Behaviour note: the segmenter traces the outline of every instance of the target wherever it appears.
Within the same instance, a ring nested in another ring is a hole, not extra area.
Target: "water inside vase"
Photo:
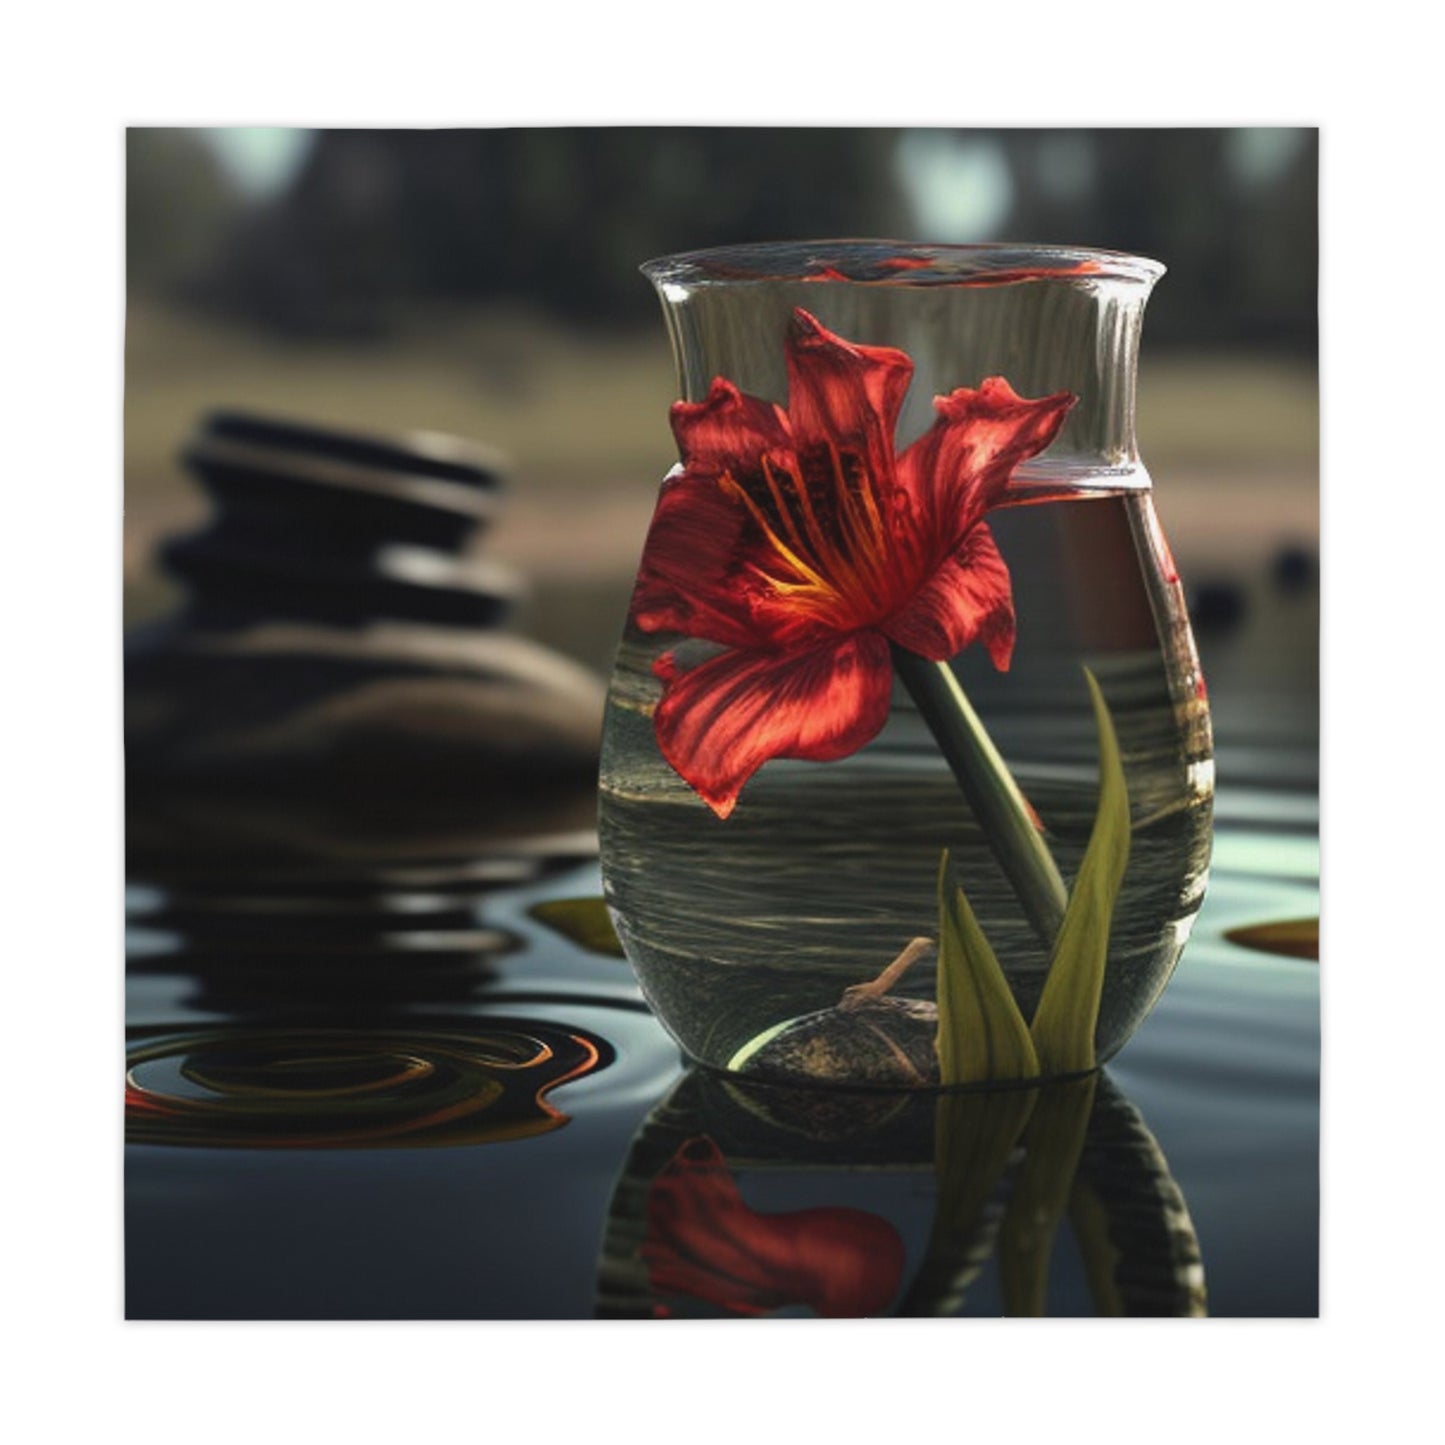
[[[896,679],[889,721],[873,743],[838,763],[771,760],[747,783],[730,818],[718,819],[658,752],[650,714],[661,692],[651,664],[677,640],[627,628],[612,677],[603,742],[600,818],[604,888],[620,935],[650,1003],[688,1055],[706,1065],[808,1083],[916,1083],[935,1030],[935,959],[924,956],[890,991],[903,1002],[879,1046],[898,1055],[898,1078],[874,1060],[860,1076],[849,1040],[830,1048],[826,1029],[846,988],[870,981],[915,937],[937,938],[937,868],[944,848],[1024,1013],[1031,1019],[1050,961],[911,698]],[[980,646],[954,659],[954,670],[1037,815],[1065,881],[1072,883],[1090,835],[1098,797],[1098,744],[1083,668],[1093,671],[1111,710],[1122,753],[1133,827],[1129,866],[1114,917],[1096,1040],[1100,1062],[1117,1052],[1154,1005],[1177,961],[1203,897],[1210,849],[1213,771],[1208,714],[1182,596],[1147,490],[1110,490],[1107,481],[1052,480],[1036,469],[987,519],[1011,573],[1018,629],[1012,666],[998,674]],[[805,1048],[758,1047],[800,1018],[822,1014]]]

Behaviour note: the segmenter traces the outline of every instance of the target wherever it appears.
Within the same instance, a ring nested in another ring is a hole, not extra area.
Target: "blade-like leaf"
[[[1108,1210],[1095,1190],[1076,1176],[1068,1203],[1068,1220],[1083,1267],[1097,1318],[1123,1317],[1129,1312],[1117,1278],[1122,1253],[1110,1237]]]
[[[1033,1078],[1040,1072],[1034,1046],[1004,974],[961,888],[949,886],[948,853],[942,854],[938,879],[939,935],[937,986],[938,1025],[937,1046],[942,1084],[947,1085]]]
[[[534,905],[529,911],[533,918],[589,952],[624,958],[625,954],[614,928],[605,901],[600,897],[575,898],[547,900]]]
[[[935,1168],[937,1191],[934,1221],[927,1248],[912,1282],[894,1313],[904,1317],[952,1316],[958,1313],[967,1289],[992,1254],[998,1217],[988,1208],[1009,1165],[1038,1093],[1031,1087],[983,1091],[948,1091],[938,1094],[935,1113]]]
[[[1226,931],[1224,935],[1227,940],[1248,948],[1318,961],[1319,957],[1319,918],[1310,918],[1269,923],[1237,928]]]
[[[1098,1077],[1094,1076],[1053,1086],[1040,1094],[1024,1135],[1025,1158],[1011,1194],[1000,1233],[1000,1283],[1007,1317],[1039,1317],[1046,1313],[1048,1271],[1057,1227],[1067,1206],[1087,1132]]]
[[[1032,1026],[1032,1037],[1043,1073],[1053,1075],[1087,1071],[1096,1066],[1094,1037],[1105,970],[1111,924],[1130,849],[1129,803],[1117,738],[1109,710],[1093,674],[1085,669],[1099,735],[1100,767],[1099,797],[1094,826],[1050,960],[1050,967]]]

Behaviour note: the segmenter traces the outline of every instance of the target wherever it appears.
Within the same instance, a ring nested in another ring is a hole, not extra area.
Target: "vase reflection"
[[[1136,1109],[1105,1073],[1046,1087],[914,1095],[781,1089],[692,1070],[654,1111],[639,1132],[614,1193],[600,1270],[597,1312],[602,1317],[871,1316],[1040,1315],[1203,1316],[1207,1306],[1201,1253],[1185,1202],[1159,1147]]]

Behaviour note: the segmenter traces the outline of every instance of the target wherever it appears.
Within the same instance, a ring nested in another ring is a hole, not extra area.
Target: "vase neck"
[[[674,351],[682,396],[697,401],[717,376],[785,408],[788,402],[783,340],[795,308],[802,308],[849,342],[902,349],[915,367],[900,417],[897,444],[901,448],[932,425],[934,398],[997,376],[1027,398],[1068,391],[1079,399],[1048,454],[1019,472],[1106,479],[1110,485],[1148,486],[1135,438],[1135,381],[1144,307],[1162,266],[1138,258],[1066,248],[902,246],[890,243],[816,243],[731,248],[662,259],[643,268],[658,290]]]

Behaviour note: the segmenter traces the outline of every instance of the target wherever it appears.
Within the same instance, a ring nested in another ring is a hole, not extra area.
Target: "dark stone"
[[[323,802],[331,818],[363,813],[390,818],[404,835],[408,814],[445,828],[511,808],[505,801],[594,787],[603,698],[602,682],[578,665],[526,639],[498,632],[519,586],[510,572],[470,552],[499,504],[501,461],[484,447],[432,434],[377,438],[221,410],[205,418],[184,451],[185,464],[215,502],[215,515],[201,531],[165,543],[164,562],[189,588],[177,615],[132,634],[126,648],[126,771],[131,788],[241,789],[246,808],[268,797],[291,808]]]
[[[505,618],[519,586],[506,570],[464,555],[498,507],[502,481],[500,459],[483,449],[432,434],[393,439],[361,436],[219,411],[206,418],[183,452],[183,461],[217,505],[207,528],[165,544],[164,566],[190,588],[188,619],[201,626],[240,626],[265,616],[351,625],[381,617],[459,626],[491,627]]]
[[[1194,630],[1203,633],[1224,633],[1232,631],[1243,621],[1247,608],[1243,590],[1233,582],[1205,582],[1195,590],[1190,607],[1190,619]]]
[[[847,1083],[862,1088],[926,1087],[940,1082],[936,1049],[937,1009],[929,1002],[886,996],[857,1006],[826,1009],[794,1020],[732,1068],[749,1076],[786,1083]]]
[[[1317,578],[1318,569],[1317,560],[1312,552],[1300,545],[1282,547],[1274,557],[1271,568],[1272,581],[1279,591],[1287,593],[1298,593],[1310,586]]]

